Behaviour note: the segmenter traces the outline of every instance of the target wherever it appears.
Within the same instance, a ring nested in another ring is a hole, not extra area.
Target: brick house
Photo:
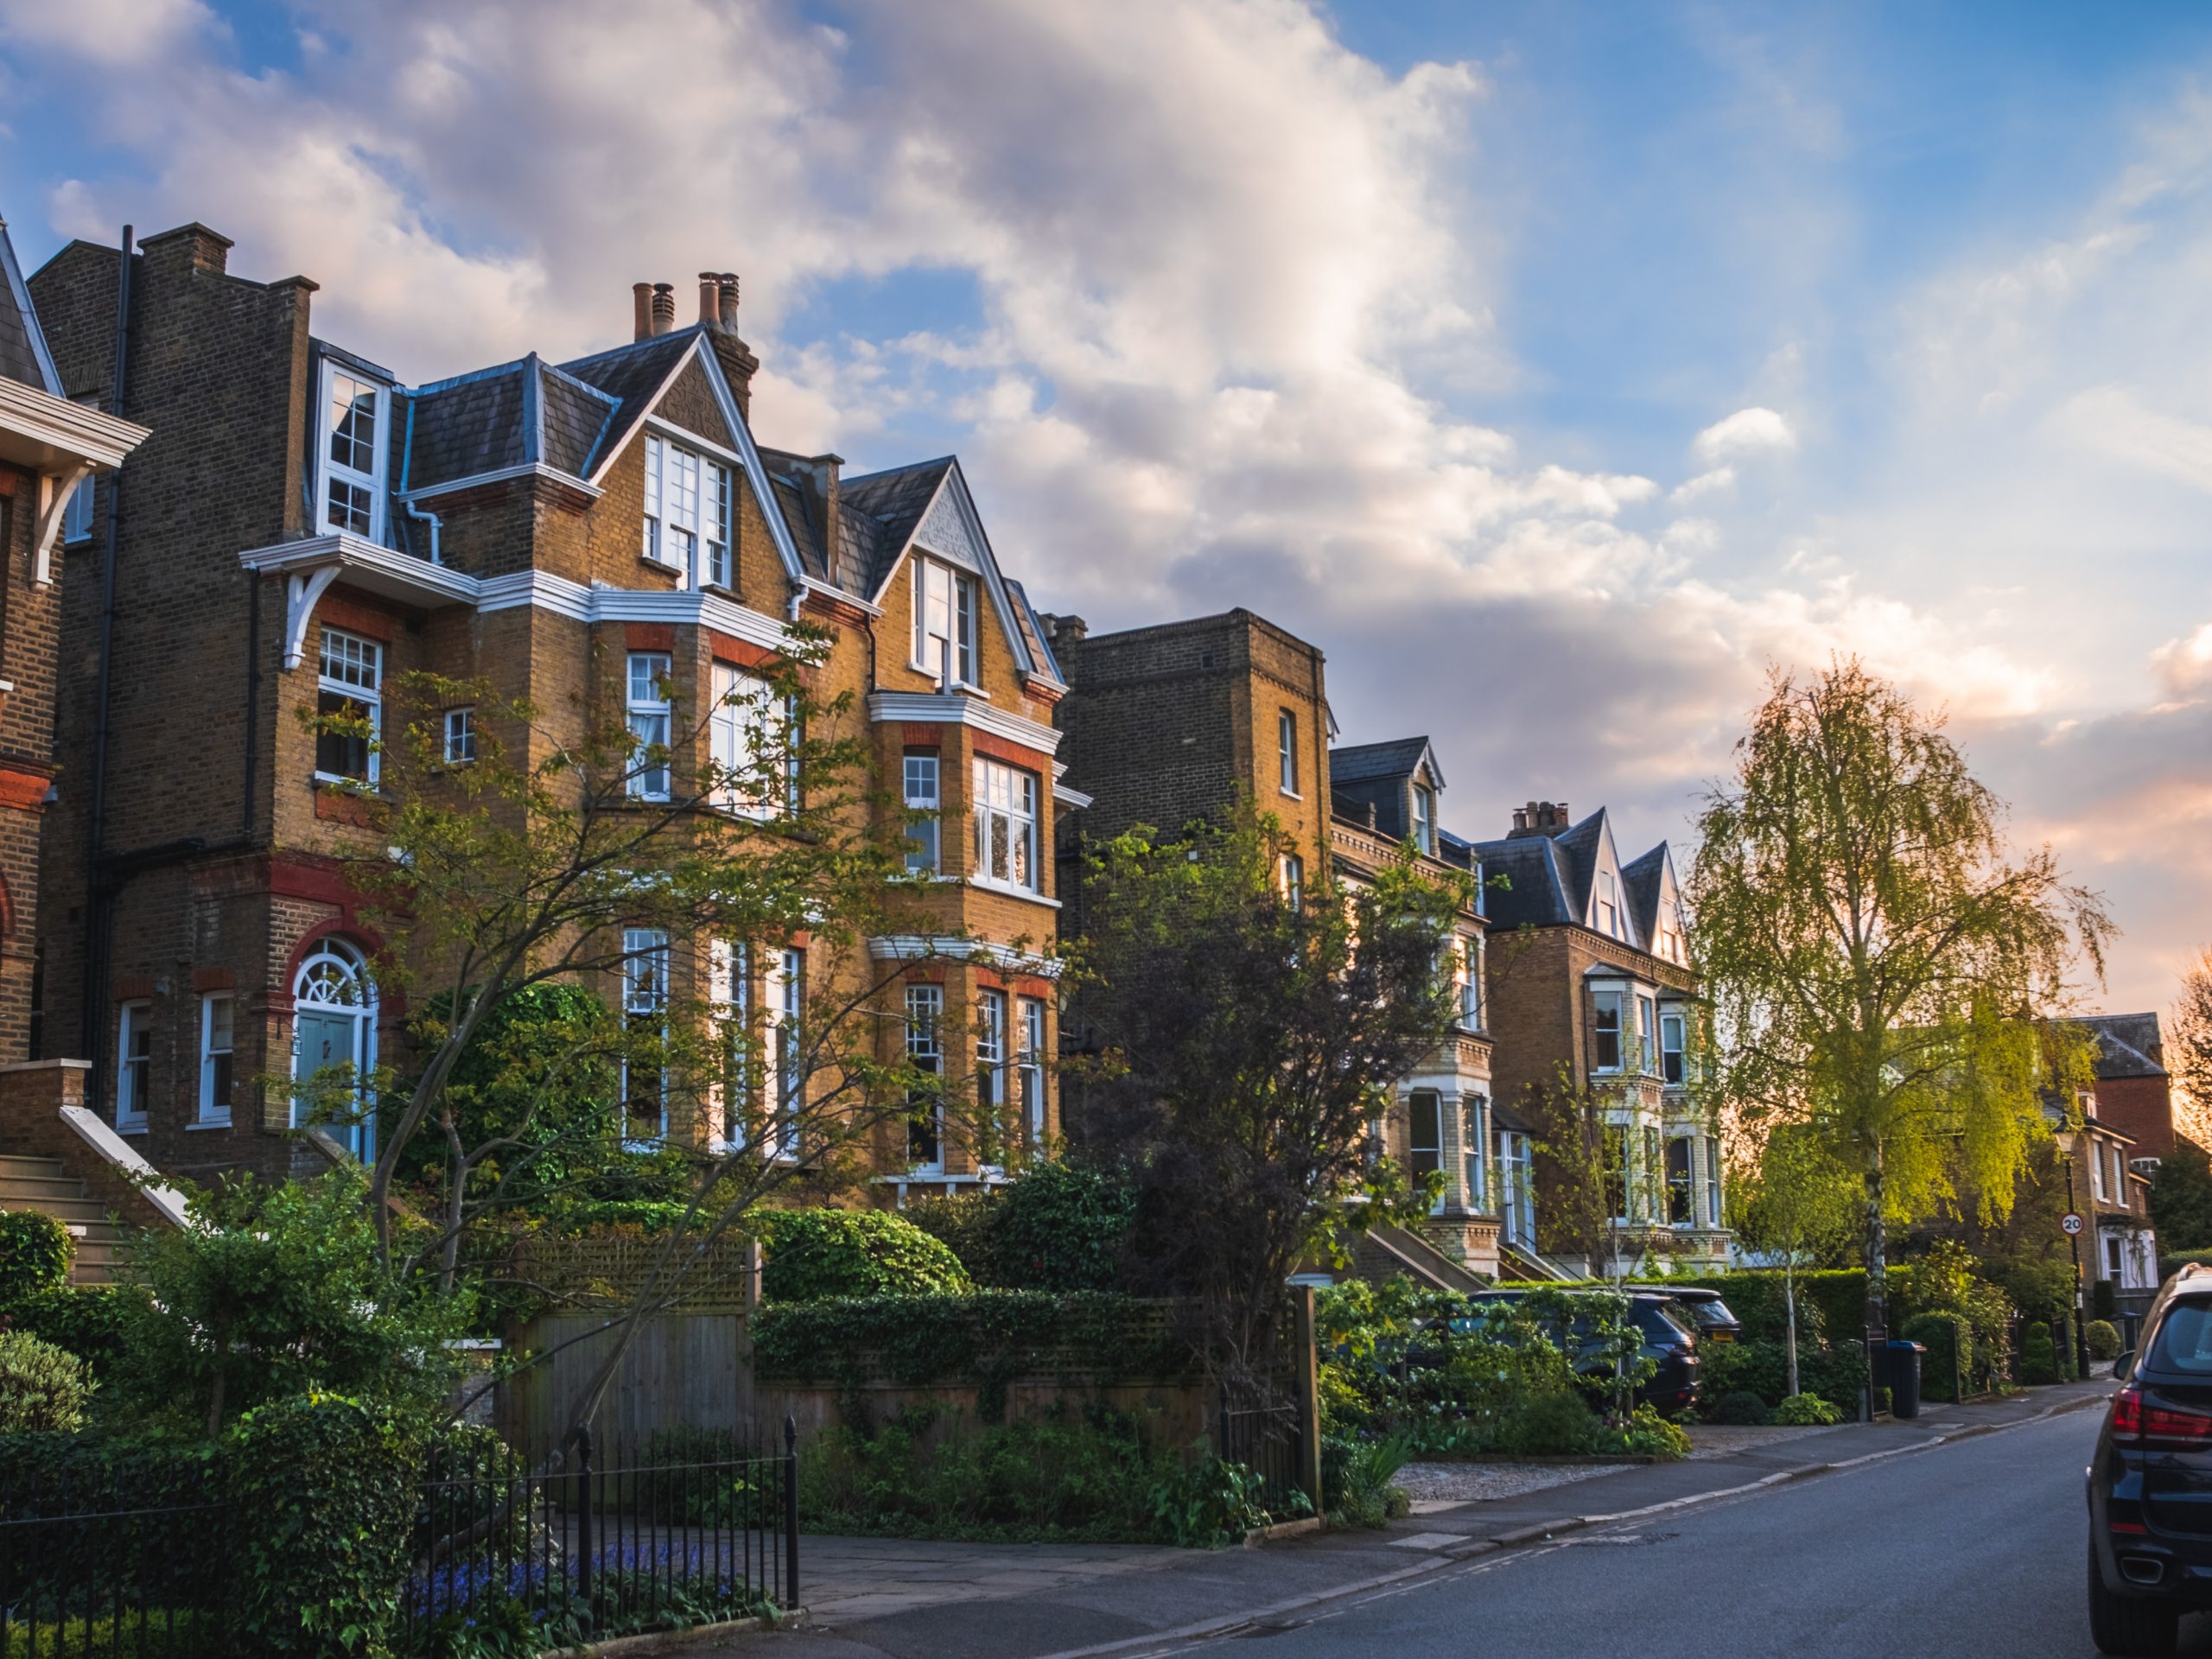
[[[2162,1033],[2158,1013],[2086,1015],[2079,1022],[2089,1029],[2096,1039],[2095,1091],[2099,1117],[2132,1137],[2136,1159],[2156,1159],[2172,1152],[2177,1136],[2169,1074],[2164,1065]]]
[[[1094,636],[1077,617],[1046,618],[1071,689],[1057,711],[1070,779],[1092,804],[1067,822],[1058,848],[1071,931],[1084,925],[1079,867],[1085,842],[1108,839],[1141,822],[1168,834],[1232,804],[1241,792],[1281,822],[1300,850],[1287,855],[1283,885],[1299,892],[1320,880],[1359,883],[1394,856],[1408,836],[1438,869],[1471,869],[1469,845],[1439,830],[1433,811],[1443,782],[1427,740],[1335,749],[1322,652],[1247,610]],[[1451,1042],[1398,1086],[1380,1131],[1389,1153],[1417,1172],[1442,1172],[1446,1192],[1424,1236],[1380,1228],[1362,1251],[1361,1271],[1402,1271],[1465,1288],[1471,1274],[1496,1274],[1498,1229],[1486,1142],[1489,1046],[1482,1014],[1482,915],[1473,907],[1462,916],[1449,956],[1466,1018]],[[1429,803],[1425,818],[1414,813],[1417,798]]]
[[[2148,1203],[2160,1158],[2174,1150],[2175,1129],[2158,1015],[2152,1014],[2083,1016],[2075,1022],[2087,1028],[2095,1041],[2093,1086],[2080,1098],[2080,1128],[2069,1127],[2056,1101],[2046,1100],[2046,1111],[2069,1160],[2069,1207],[2082,1214],[2088,1224],[2080,1241],[2085,1277],[2091,1282],[2109,1281],[2117,1291],[2148,1293],[2158,1286],[2157,1247]]]
[[[228,271],[228,240],[191,224],[147,239],[136,253],[74,241],[31,280],[71,395],[104,395],[113,363],[129,364],[125,407],[157,435],[124,470],[112,526],[96,512],[88,533],[114,535],[118,583],[110,642],[92,591],[70,588],[60,622],[65,660],[105,668],[74,678],[60,715],[68,771],[47,854],[45,1023],[51,1039],[91,1056],[94,1104],[159,1166],[190,1174],[296,1168],[304,1154],[287,1077],[396,1057],[400,1013],[374,982],[378,947],[333,856],[364,841],[353,785],[376,780],[371,746],[313,731],[299,711],[343,704],[382,720],[384,690],[410,670],[476,681],[543,710],[601,709],[697,765],[669,709],[732,707],[802,617],[833,635],[817,693],[868,747],[888,791],[874,828],[895,839],[909,830],[899,798],[935,815],[907,860],[926,883],[917,932],[867,942],[889,984],[871,1001],[885,1057],[925,1052],[964,1088],[1012,1104],[1039,1142],[1058,1133],[1043,1057],[1057,1040],[1046,950],[1056,934],[1051,862],[1061,678],[1020,586],[1002,573],[957,460],[845,478],[837,455],[798,455],[756,441],[750,395],[758,360],[737,333],[737,279],[703,273],[697,321],[679,327],[671,285],[636,285],[628,340],[564,365],[531,356],[416,386],[311,329],[312,281],[252,282]],[[709,940],[624,938],[625,971],[599,990],[638,1018],[707,988],[769,1028],[798,1020],[830,991],[802,939],[741,953]],[[908,1145],[892,1125],[874,1147],[882,1198],[994,1179],[959,1136],[925,1124]],[[474,755],[474,709],[444,711],[448,760]],[[126,350],[117,351],[118,271],[130,270]],[[663,1117],[662,1133],[705,1140],[713,1126]],[[976,1032],[973,1052],[941,1052],[939,1031]],[[347,1131],[348,1151],[369,1153],[366,1128]]]
[[[1689,1090],[1695,1029],[1685,922],[1669,849],[1663,842],[1630,862],[1620,860],[1605,809],[1573,823],[1565,803],[1532,802],[1515,810],[1510,836],[1475,846],[1484,870],[1497,880],[1486,894],[1491,931],[1488,987],[1497,1049],[1496,1083],[1501,1156],[1517,1190],[1535,1161],[1530,1137],[1541,1128],[1540,1097],[1559,1092],[1597,1098],[1613,1210],[1606,1249],[1630,1273],[1662,1273],[1674,1264],[1704,1272],[1726,1265],[1730,1236],[1723,1226],[1721,1147]],[[1577,1273],[1610,1269],[1571,1243],[1546,1238],[1541,1213],[1521,1217],[1508,1205],[1506,1246]]]

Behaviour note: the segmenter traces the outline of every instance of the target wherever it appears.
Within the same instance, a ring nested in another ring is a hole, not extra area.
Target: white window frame
[[[905,827],[906,867],[910,874],[934,876],[943,873],[943,824],[942,754],[934,748],[910,748],[903,751],[903,803],[909,814],[927,814],[926,817],[909,817]]]
[[[97,475],[87,475],[75,486],[65,507],[61,535],[64,545],[81,543],[90,540],[93,531],[94,499],[99,480]]]
[[[664,652],[632,652],[626,660],[626,719],[628,730],[639,744],[630,760],[626,792],[635,799],[664,802],[671,798],[671,758],[665,758],[656,766],[645,760],[646,751],[657,746],[667,753],[672,743],[672,706],[667,690],[672,670],[671,654]]]
[[[1526,1249],[1535,1248],[1535,1204],[1532,1142],[1528,1134],[1503,1128],[1497,1132],[1500,1181],[1499,1211],[1503,1234],[1509,1241]]]
[[[364,954],[355,946],[334,937],[321,940],[296,972],[293,983],[294,1018],[290,1068],[293,1083],[302,1082],[299,1009],[303,1006],[349,1016],[353,1023],[352,1058],[356,1088],[364,1098],[377,1061],[378,994]],[[365,1163],[372,1161],[376,1149],[374,1117],[364,1114],[358,1125],[327,1131]],[[295,1093],[289,1118],[293,1128],[302,1128],[301,1103]]]
[[[641,555],[647,560],[677,573],[683,588],[730,587],[734,487],[728,467],[719,461],[658,434],[648,433],[645,442]]]
[[[1482,1029],[1481,945],[1478,935],[1458,935],[1454,977],[1458,994],[1458,1024],[1465,1030]]]
[[[1035,893],[1042,890],[1039,856],[1040,785],[1038,774],[988,756],[976,756],[973,760],[974,880],[979,884],[1010,891]],[[1001,827],[1005,831],[1003,849],[997,845]],[[1003,874],[996,853],[1004,851]]]
[[[801,947],[787,946],[771,953],[772,966],[764,1001],[767,1027],[769,1065],[766,1090],[766,1128],[770,1156],[779,1160],[795,1160],[798,1155],[800,1120],[804,1106],[807,1081],[803,1071],[806,953]]]
[[[657,1019],[659,1039],[664,1046],[667,1041],[672,957],[669,933],[659,928],[624,928],[622,938],[622,1012],[626,1030]],[[626,1048],[620,1077],[625,1143],[636,1147],[665,1142],[670,1130],[669,1095],[671,1078],[664,1055],[655,1087],[658,1107],[656,1133],[637,1135],[632,1110],[631,1061]]]
[[[935,680],[972,689],[976,686],[981,588],[974,575],[944,562],[918,555],[912,558],[912,617],[910,666]]]
[[[1283,898],[1287,909],[1294,914],[1302,913],[1304,892],[1304,865],[1302,856],[1294,853],[1287,853],[1281,855],[1279,878]]]
[[[945,1069],[942,1039],[944,1001],[943,987],[935,983],[907,985],[905,998],[905,1045],[908,1064],[939,1078],[939,1092],[926,1098],[927,1125],[934,1156],[916,1158],[915,1126],[923,1117],[910,1093],[907,1117],[907,1166],[909,1173],[936,1177],[944,1174],[946,1127],[945,1103],[942,1091]]]
[[[1285,708],[1278,711],[1279,792],[1293,798],[1302,798],[1299,791],[1297,723],[1294,711]]]
[[[1709,1227],[1719,1228],[1722,1224],[1722,1179],[1724,1169],[1721,1143],[1719,1137],[1709,1135],[1703,1137],[1705,1147],[1705,1163],[1704,1178],[1707,1223]]]
[[[2088,1142],[2091,1155],[2089,1160],[2093,1189],[2093,1197],[2097,1203],[2107,1201],[2107,1179],[2104,1150],[2102,1145],[2092,1140]]]
[[[232,1121],[232,1102],[229,1096],[235,1090],[236,999],[231,991],[205,993],[200,999],[200,1080],[196,1121],[202,1125],[227,1125]],[[219,1063],[227,1063],[228,1077],[221,1089],[218,1086]],[[217,1044],[219,1005],[222,1014],[219,1047]]]
[[[365,710],[372,732],[366,741],[365,766],[360,776],[317,768],[315,777],[329,782],[363,782],[374,787],[380,779],[381,693],[385,646],[380,642],[357,633],[324,625],[318,643],[318,693],[357,704]]]
[[[1661,1179],[1662,1217],[1673,1227],[1688,1230],[1697,1226],[1700,1206],[1697,1135],[1692,1130],[1669,1131],[1663,1140]],[[1673,1148],[1679,1144],[1684,1147],[1683,1186],[1685,1217],[1681,1222],[1674,1221],[1672,1199],[1675,1190],[1671,1161]]]
[[[1658,1063],[1658,1038],[1655,999],[1647,995],[1638,995],[1636,999],[1637,1023],[1637,1032],[1641,1073],[1647,1076],[1656,1075]]]
[[[317,404],[315,519],[317,534],[344,533],[381,545],[385,533],[387,480],[393,392],[391,385],[364,374],[350,365],[325,356],[321,362]],[[371,466],[364,472],[351,457],[341,463],[333,454],[334,446],[344,441],[352,451],[355,442],[351,435],[341,440],[335,429],[341,384],[373,398],[367,414],[372,427],[367,441]],[[365,492],[368,504],[366,528],[334,522],[331,511],[334,485]]]
[[[1598,931],[1611,938],[1621,938],[1618,880],[1612,871],[1605,870],[1599,873],[1597,907]]]
[[[1029,1149],[1033,1152],[1044,1147],[1047,1138],[1048,1107],[1044,1058],[1046,1043],[1046,1005],[1043,999],[1024,996],[1017,1000],[1017,1068],[1020,1094],[1020,1107]]]
[[[1446,1174],[1444,1161],[1446,1105],[1443,1092],[1432,1087],[1409,1090],[1405,1095],[1408,1129],[1406,1170],[1409,1179],[1427,1173],[1429,1169]],[[1433,1139],[1425,1144],[1419,1141],[1417,1124],[1425,1103],[1433,1112]],[[1436,1204],[1440,1206],[1445,1201],[1445,1195],[1440,1193]],[[1428,1160],[1426,1168],[1421,1160]]]
[[[709,721],[709,756],[716,773],[711,798],[715,804],[741,816],[766,820],[784,815],[792,797],[789,777],[797,761],[791,753],[789,703],[779,702],[768,681],[733,664],[717,660],[713,664],[715,704]],[[786,748],[785,775],[779,781],[765,779],[763,753],[779,741]]]
[[[715,1076],[707,1092],[709,1117],[709,1151],[725,1153],[740,1149],[746,1143],[743,1117],[745,1097],[744,1042],[747,957],[743,942],[713,937],[708,943],[708,1017],[715,1030]]]
[[[1626,1033],[1624,1027],[1625,994],[1618,988],[1595,988],[1592,993],[1592,1072],[1607,1075],[1619,1074],[1624,1068]],[[1604,1039],[1608,1033],[1601,1016],[1610,1009],[1613,1021],[1611,1032],[1614,1046],[1613,1064],[1606,1065],[1604,1056]]]
[[[476,736],[474,721],[474,709],[472,704],[447,709],[444,712],[444,761],[450,766],[471,764],[476,760]]]
[[[1014,1076],[1010,1047],[1010,999],[1004,990],[980,988],[976,994],[976,1046],[974,1055],[974,1077],[979,1133],[987,1140],[1004,1144],[1007,1109],[1012,1104]]]
[[[1488,1147],[1489,1100],[1481,1093],[1470,1093],[1461,1096],[1463,1169],[1465,1201],[1471,1210],[1486,1213],[1489,1198],[1488,1166],[1484,1150]]]
[[[1687,1017],[1683,1013],[1662,1010],[1660,1015],[1660,1072],[1662,1083],[1670,1087],[1686,1085],[1688,1077],[1687,1054]],[[1669,1075],[1671,1059],[1673,1075]]]
[[[1610,1222],[1618,1225],[1631,1225],[1638,1203],[1637,1184],[1633,1166],[1637,1147],[1637,1125],[1628,1117],[1615,1116],[1600,1122],[1600,1188],[1611,1177],[1606,1166],[1612,1135],[1619,1135],[1623,1201],[1620,1209],[1609,1216]]]
[[[1417,849],[1424,855],[1434,856],[1436,853],[1436,798],[1434,790],[1429,785],[1416,782],[1411,785],[1412,816],[1411,826],[1412,836]]]
[[[149,1126],[148,1109],[151,1091],[151,1045],[153,1002],[146,998],[124,1001],[118,1007],[116,1057],[115,1119],[118,1133],[144,1133]]]

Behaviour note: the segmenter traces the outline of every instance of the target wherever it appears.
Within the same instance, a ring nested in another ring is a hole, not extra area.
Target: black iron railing
[[[78,1656],[130,1656],[130,1659],[194,1659],[228,1651],[230,1630],[229,1510],[219,1502],[163,1507],[104,1509],[86,1513],[0,1518],[0,1656],[73,1659]]]
[[[1230,1393],[1225,1389],[1221,1395],[1216,1427],[1216,1453],[1224,1461],[1240,1465],[1260,1478],[1260,1504],[1277,1522],[1312,1513],[1311,1500],[1305,1501],[1301,1474],[1302,1419],[1296,1402],[1282,1401],[1233,1407]]]
[[[796,1427],[786,1421],[783,1453],[764,1455],[722,1433],[660,1433],[636,1444],[576,1435],[560,1457],[532,1464],[501,1447],[432,1466],[416,1516],[416,1570],[404,1592],[395,1645],[402,1653],[435,1650],[449,1633],[465,1627],[529,1628],[565,1643],[631,1632],[740,1618],[798,1605]]]

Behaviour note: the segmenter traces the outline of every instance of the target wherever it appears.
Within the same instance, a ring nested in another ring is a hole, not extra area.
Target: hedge
[[[1863,1328],[1866,1275],[1862,1268],[1802,1271],[1796,1275],[1800,1347],[1825,1339],[1840,1342],[1856,1341]],[[1671,1279],[1667,1283],[1718,1290],[1745,1326],[1747,1338],[1779,1342],[1784,1339],[1787,1320],[1784,1275],[1776,1270],[1731,1272],[1706,1277]]]
[[[1926,1351],[1922,1360],[1921,1395],[1924,1400],[1949,1403],[1955,1402],[1955,1379],[1960,1373],[1955,1370],[1962,1357],[1957,1354],[1959,1323],[1953,1316],[1933,1313],[1916,1315],[1904,1323],[1898,1333],[1903,1339],[1923,1344]],[[1970,1334],[1965,1363],[1971,1363],[1972,1356]]]
[[[1084,1375],[1095,1381],[1179,1376],[1192,1370],[1191,1347],[1174,1333],[1164,1305],[1114,1293],[982,1290],[966,1296],[878,1295],[792,1304],[764,1304],[751,1319],[755,1365],[760,1376],[854,1385],[879,1378],[906,1387],[974,1383],[984,1391],[981,1414],[995,1418],[1007,1379],[1041,1372]]]
[[[22,1300],[66,1286],[74,1255],[74,1242],[65,1225],[39,1211],[0,1210],[0,1312],[4,1312]]]
[[[91,1365],[96,1378],[106,1377],[126,1357],[126,1299],[143,1293],[124,1286],[66,1287],[41,1291],[9,1306],[0,1306],[0,1326],[29,1332],[73,1354]]]
[[[756,1224],[766,1251],[761,1295],[768,1302],[806,1302],[827,1298],[898,1294],[957,1293],[971,1287],[958,1258],[941,1242],[898,1215],[877,1211],[807,1209],[763,1212]]]

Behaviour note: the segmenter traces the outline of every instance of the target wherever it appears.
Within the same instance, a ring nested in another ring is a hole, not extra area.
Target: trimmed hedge
[[[1863,1326],[1866,1275],[1862,1268],[1803,1271],[1796,1275],[1800,1350],[1823,1341],[1855,1341]],[[1784,1278],[1777,1270],[1738,1271],[1666,1282],[1717,1290],[1745,1327],[1746,1338],[1778,1343],[1784,1340],[1788,1321]],[[1893,1295],[1897,1272],[1891,1272]]]
[[[1923,1400],[1948,1403],[1955,1402],[1955,1386],[1958,1326],[1952,1315],[1923,1313],[1907,1320],[1899,1333],[1903,1339],[1921,1344],[1927,1349],[1922,1359],[1921,1394]]]
[[[0,1210],[0,1313],[29,1298],[67,1285],[74,1255],[74,1240],[62,1224],[38,1211]]]
[[[956,1256],[942,1243],[900,1217],[886,1211],[809,1209],[763,1212],[757,1227],[766,1251],[761,1295],[768,1302],[810,1302],[823,1299],[896,1294],[956,1294],[970,1289],[969,1279]]]
[[[49,1288],[0,1310],[0,1327],[29,1332],[71,1352],[91,1366],[96,1378],[109,1376],[125,1357],[128,1299],[143,1294],[126,1286],[110,1286]]]
[[[1042,1371],[1077,1372],[1098,1381],[1182,1376],[1191,1369],[1191,1351],[1161,1318],[1159,1305],[1115,1293],[1082,1292],[1060,1294],[985,1289],[967,1296],[876,1295],[763,1306],[751,1319],[755,1367],[765,1376],[856,1384],[878,1378],[901,1385],[975,1384],[1002,1399],[1003,1382],[1014,1376]],[[982,1406],[987,1421],[995,1416],[987,1396]]]

